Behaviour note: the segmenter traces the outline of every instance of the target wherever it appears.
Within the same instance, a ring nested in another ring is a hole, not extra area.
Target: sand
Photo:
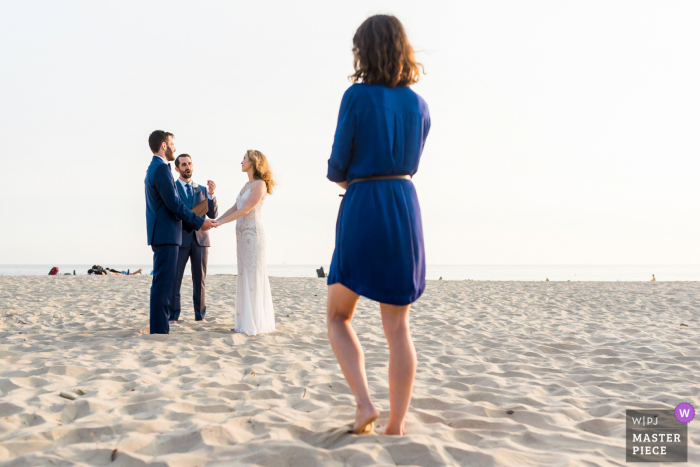
[[[254,338],[234,333],[235,276],[209,276],[207,292],[209,322],[195,323],[190,301],[192,284],[183,285],[183,319],[166,337],[147,335],[150,277],[0,276],[0,466],[145,465],[188,467],[209,465],[310,466],[332,465],[625,466],[625,408],[672,408],[685,400],[700,410],[700,284],[693,282],[620,283],[432,281],[412,312],[412,329],[419,357],[418,374],[404,438],[380,435],[388,416],[387,351],[376,304],[362,299],[354,321],[366,354],[371,393],[382,414],[374,435],[357,436],[346,433],[354,415],[353,399],[327,341],[325,325],[326,286],[323,279],[271,278],[278,331]],[[700,419],[689,424],[689,465],[700,463]],[[60,392],[75,394],[75,401],[59,396]]]

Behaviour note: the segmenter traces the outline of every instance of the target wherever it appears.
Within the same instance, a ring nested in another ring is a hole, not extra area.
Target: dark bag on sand
[[[94,264],[92,268],[88,270],[88,274],[93,273],[91,274],[98,275],[106,275],[105,271],[104,270],[101,266],[95,265]]]

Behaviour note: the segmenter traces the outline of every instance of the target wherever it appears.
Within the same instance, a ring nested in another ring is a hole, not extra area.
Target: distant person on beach
[[[248,174],[248,181],[241,190],[233,206],[216,220],[219,226],[236,220],[237,262],[238,273],[237,280],[235,314],[235,332],[253,335],[269,333],[275,330],[275,318],[270,286],[266,266],[266,237],[262,222],[262,208],[267,195],[271,194],[275,183],[266,157],[262,152],[255,150],[247,150],[241,162],[241,170]]]
[[[106,269],[107,274],[122,275],[135,275],[142,274],[142,269],[132,272],[129,271],[131,270],[123,271],[119,271],[109,268]]]
[[[351,322],[360,295],[379,302],[383,326],[390,350],[389,369],[389,397],[391,409],[384,435],[404,435],[404,420],[410,403],[417,362],[409,326],[409,305],[419,298],[425,289],[425,258],[421,214],[416,191],[411,179],[418,169],[419,161],[431,124],[427,103],[408,86],[418,82],[421,65],[414,60],[414,53],[400,20],[392,16],[377,15],[369,18],[357,29],[353,39],[354,67],[353,83],[342,98],[332,151],[328,164],[328,178],[346,190],[340,206],[337,220],[335,247],[328,276],[327,322],[330,343],[344,375],[354,395],[357,406],[353,433],[371,432],[379,413],[370,400],[363,352]]]
[[[146,216],[147,224],[147,240],[153,251],[153,266],[154,272],[150,298],[150,334],[169,334],[169,305],[176,279],[179,247],[182,240],[183,225],[186,231],[196,230],[204,232],[217,226],[216,221],[197,216],[183,203],[178,194],[169,162],[175,161],[174,135],[157,129],[149,137],[149,146],[153,154],[145,179]]]
[[[652,278],[651,281],[656,281],[656,279],[654,275],[655,274],[652,274]]]
[[[104,268],[98,265],[92,265],[94,266],[87,271],[88,275],[133,275],[142,274],[143,270],[139,269],[131,273],[130,270],[124,271],[118,271],[114,269],[108,268]]]
[[[206,313],[205,284],[209,248],[211,244],[208,232],[198,231],[184,231],[182,235],[182,239],[178,252],[177,273],[169,308],[169,322],[178,322],[181,310],[181,300],[180,291],[184,273],[188,260],[190,261],[193,289],[193,297],[195,321],[202,321]],[[176,183],[177,192],[189,210],[206,199],[208,210],[205,215],[214,220],[218,214],[218,206],[214,193],[217,185],[209,179],[206,186],[199,185],[192,180],[193,170],[193,163],[190,154],[179,154],[175,160],[175,169],[180,176]]]

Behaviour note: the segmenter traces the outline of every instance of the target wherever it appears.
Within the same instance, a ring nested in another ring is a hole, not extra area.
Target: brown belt
[[[394,176],[381,176],[361,178],[357,178],[351,181],[348,186],[358,182],[374,181],[385,180],[411,180],[411,175],[396,175]]]

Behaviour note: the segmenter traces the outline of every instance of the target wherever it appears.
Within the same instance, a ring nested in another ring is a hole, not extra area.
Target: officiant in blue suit
[[[191,231],[195,230],[203,232],[217,226],[215,221],[197,216],[185,205],[178,194],[169,162],[174,160],[175,146],[172,134],[157,129],[149,137],[149,146],[154,153],[145,178],[146,211],[148,243],[152,248],[154,254],[153,263],[153,278],[150,301],[150,334],[169,334],[169,305],[176,278],[179,248],[182,241],[182,230]]]
[[[169,322],[178,322],[181,310],[181,300],[180,291],[186,264],[190,260],[193,288],[193,294],[195,321],[202,321],[206,313],[205,282],[208,257],[208,250],[211,244],[208,232],[197,231],[183,232],[178,255],[177,275],[169,308]],[[205,215],[214,220],[218,215],[218,207],[214,192],[217,185],[209,179],[206,186],[197,185],[192,179],[193,169],[192,157],[187,154],[180,154],[175,160],[175,168],[180,176],[176,183],[179,195],[187,207],[190,209],[207,199],[208,210]]]

